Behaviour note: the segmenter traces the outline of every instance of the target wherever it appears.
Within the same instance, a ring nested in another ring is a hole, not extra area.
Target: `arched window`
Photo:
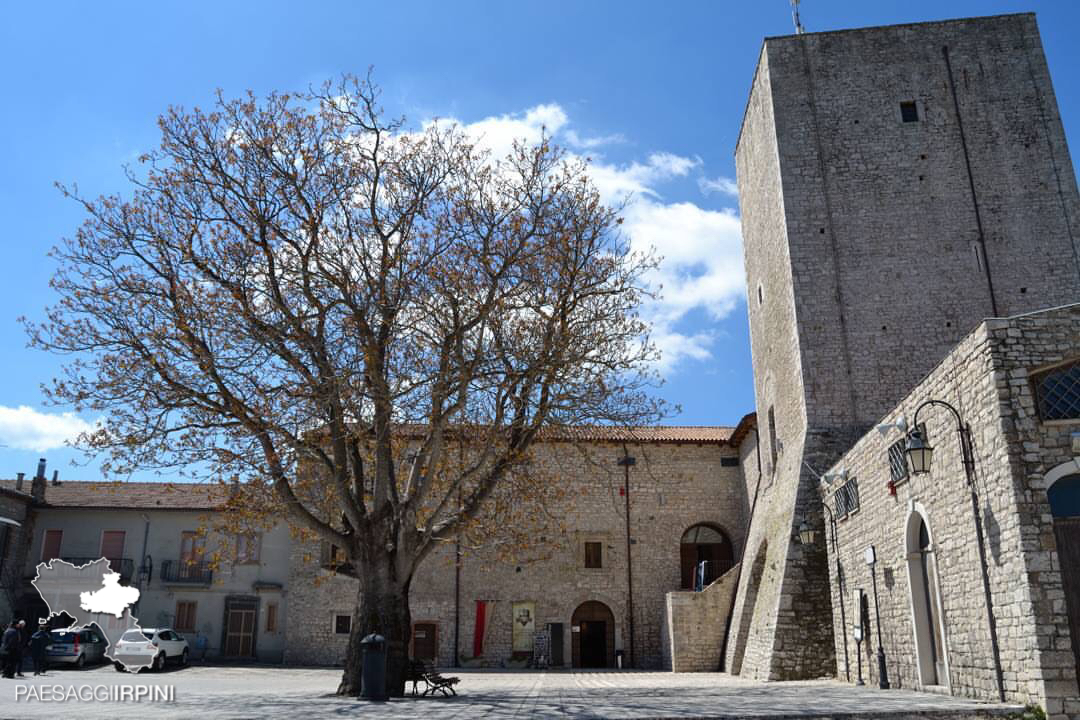
[[[1044,420],[1080,419],[1080,362],[1073,362],[1036,374],[1032,377],[1039,415]]]
[[[708,585],[729,570],[733,565],[733,550],[731,542],[723,531],[716,526],[702,523],[691,527],[682,536],[680,548],[681,588],[687,590],[695,588],[695,574],[700,564],[705,563],[703,585]]]

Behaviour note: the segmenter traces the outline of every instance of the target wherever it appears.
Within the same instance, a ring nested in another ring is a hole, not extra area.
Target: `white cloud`
[[[733,179],[725,177],[709,178],[703,176],[698,179],[699,188],[703,194],[707,196],[713,193],[718,193],[737,198],[738,194],[737,184]]]
[[[16,408],[0,406],[0,443],[12,448],[42,452],[63,447],[67,441],[75,440],[80,433],[94,430],[94,425],[78,417],[75,413],[69,412],[56,414],[42,413],[29,406],[22,405]]]
[[[626,142],[626,138],[621,134],[617,133],[609,135],[581,138],[575,129],[567,128],[563,134],[563,138],[568,146],[578,149],[588,150],[608,145],[617,144]]]
[[[607,162],[600,153],[591,153],[590,174],[605,203],[626,203],[623,226],[634,249],[643,251],[653,247],[664,258],[658,270],[648,279],[653,288],[661,290],[662,298],[643,308],[643,315],[653,323],[652,339],[662,351],[661,372],[670,372],[681,360],[708,360],[717,335],[707,328],[691,327],[687,317],[701,313],[714,322],[729,314],[745,292],[740,225],[736,211],[706,209],[688,201],[666,202],[661,191],[666,182],[698,174],[697,185],[706,196],[715,193],[731,197],[738,196],[734,181],[724,177],[709,178],[702,174],[703,159],[656,151],[641,159],[622,164]],[[561,106],[551,103],[538,105],[522,113],[500,115],[467,124],[450,119],[497,157],[511,150],[514,139],[537,143],[544,132],[571,150],[589,150],[626,140],[620,134],[582,138]]]

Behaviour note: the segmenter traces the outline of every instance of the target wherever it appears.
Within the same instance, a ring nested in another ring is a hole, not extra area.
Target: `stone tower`
[[[789,679],[832,674],[835,666],[823,536],[809,547],[792,542],[794,530],[804,518],[821,530],[822,514],[814,469],[825,469],[923,377],[983,318],[1008,316],[1080,300],[1080,198],[1034,15],[1021,14],[769,38],[763,43],[736,151],[762,470],[756,502],[727,649],[727,668],[756,678]]]

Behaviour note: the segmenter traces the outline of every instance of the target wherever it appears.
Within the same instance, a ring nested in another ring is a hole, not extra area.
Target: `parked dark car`
[[[85,628],[77,630],[51,630],[51,642],[47,647],[47,656],[49,664],[72,664],[77,668],[81,668],[85,665],[101,663],[106,660],[105,654],[107,643],[104,637],[93,628]]]

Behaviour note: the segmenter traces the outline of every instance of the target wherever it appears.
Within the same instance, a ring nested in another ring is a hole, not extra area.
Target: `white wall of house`
[[[178,602],[196,602],[194,622],[190,628],[177,628],[188,640],[195,658],[204,637],[207,657],[223,656],[226,605],[230,598],[246,599],[255,605],[254,626],[254,655],[259,661],[280,662],[284,651],[286,608],[286,584],[288,579],[290,539],[287,526],[280,525],[261,535],[257,562],[238,564],[234,562],[235,538],[212,533],[205,539],[205,555],[209,560],[215,550],[221,550],[221,560],[207,583],[200,573],[180,580],[166,578],[162,571],[167,561],[177,566],[180,560],[183,533],[197,530],[211,519],[206,511],[191,510],[42,508],[38,512],[27,560],[26,576],[32,578],[43,556],[45,536],[50,529],[62,531],[59,555],[64,558],[96,558],[102,556],[102,538],[105,531],[124,531],[123,557],[131,559],[135,572],[127,583],[140,589],[141,597],[134,611],[142,626],[177,625]],[[152,571],[148,577],[137,572],[145,553],[151,559]],[[271,613],[276,615],[276,627],[268,625]]]

